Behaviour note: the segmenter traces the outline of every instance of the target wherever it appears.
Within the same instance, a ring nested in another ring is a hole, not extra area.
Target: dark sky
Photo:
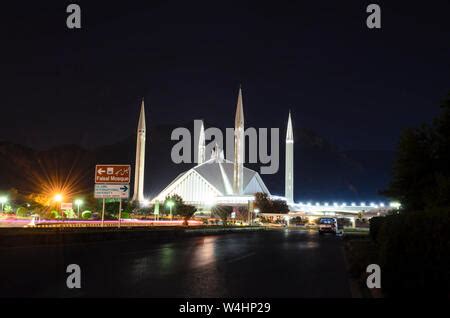
[[[417,125],[436,116],[440,102],[450,89],[450,1],[417,2],[411,1],[203,1],[90,1],[77,1],[82,10],[82,30],[66,29],[66,7],[71,1],[21,1],[15,4],[2,4],[0,26],[1,44],[0,98],[1,112],[0,140],[8,140],[42,148],[60,144],[73,143],[91,146],[113,143],[135,132],[140,99],[145,96],[148,125],[163,123],[182,123],[197,118],[232,126],[239,83],[243,85],[246,125],[258,127],[284,127],[288,109],[292,108],[295,124],[315,131],[345,149],[393,149],[402,128]],[[373,2],[380,4],[382,11],[382,30],[369,30],[365,25],[367,5]]]

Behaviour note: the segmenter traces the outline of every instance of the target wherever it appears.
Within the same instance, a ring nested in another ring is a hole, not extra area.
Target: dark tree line
[[[289,211],[288,205],[287,205],[286,201],[282,200],[274,200],[270,199],[266,193],[262,193],[260,192],[255,194],[254,208],[259,210],[262,213],[280,213],[278,214],[288,213]]]
[[[381,193],[402,203],[404,210],[416,211],[420,211],[432,208],[450,207],[450,94],[445,101],[441,104],[441,113],[430,126],[425,124],[418,128],[406,129],[401,136],[393,169],[392,179],[387,189]]]

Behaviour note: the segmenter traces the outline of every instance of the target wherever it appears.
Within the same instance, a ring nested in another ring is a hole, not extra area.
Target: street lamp
[[[61,194],[56,194],[54,197],[54,201],[57,202],[62,202],[63,198]]]
[[[174,207],[175,203],[173,201],[169,200],[168,202],[167,200],[166,206],[169,207],[170,211],[170,219],[173,220],[172,208]]]
[[[63,200],[63,196],[62,195],[58,193],[57,195],[56,193],[53,199],[57,204],[56,203],[57,212],[59,213],[61,208],[61,204]],[[64,215],[62,212],[62,216],[64,217]],[[58,204],[59,202],[59,206],[58,208]]]
[[[80,218],[80,207],[83,203],[84,202],[80,199],[76,199],[75,202],[76,207],[77,205],[77,210],[78,218]]]
[[[4,210],[4,205],[8,200],[6,196],[1,196],[3,197],[0,197],[1,208],[1,212],[5,211]]]

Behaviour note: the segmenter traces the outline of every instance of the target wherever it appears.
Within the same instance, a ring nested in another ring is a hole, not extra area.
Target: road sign
[[[71,203],[61,203],[61,210],[72,210],[73,208],[73,204]]]
[[[131,167],[130,165],[96,165],[95,172],[95,184],[130,184]]]
[[[96,184],[95,187],[94,197],[97,198],[103,199],[114,198],[125,199],[129,198],[129,188],[130,188],[128,184],[119,185],[113,184]]]

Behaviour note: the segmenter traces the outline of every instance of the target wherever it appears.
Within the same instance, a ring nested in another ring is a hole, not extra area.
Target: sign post
[[[120,229],[121,225],[122,199],[129,199],[129,187],[131,171],[131,165],[101,164],[95,166],[95,188],[94,197],[103,199],[102,210],[102,227],[104,227],[105,203],[105,198],[114,198],[119,199],[119,205],[118,226]]]
[[[118,224],[119,229],[121,226],[121,220],[122,204],[122,199],[119,199],[119,211]]]
[[[104,223],[105,207],[105,198],[103,198],[102,207],[102,215],[101,226],[104,227]]]

